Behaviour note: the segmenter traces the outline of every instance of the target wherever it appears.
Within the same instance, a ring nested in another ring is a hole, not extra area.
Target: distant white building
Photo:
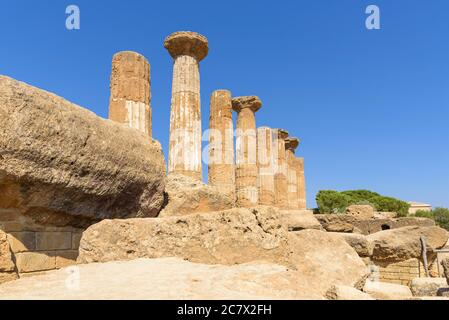
[[[427,211],[432,211],[432,206],[429,204],[422,203],[416,202],[410,201],[412,202],[408,202],[410,205],[409,214],[414,215],[418,210]]]

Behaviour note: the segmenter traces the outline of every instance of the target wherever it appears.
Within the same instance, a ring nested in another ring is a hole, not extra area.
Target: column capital
[[[192,56],[199,61],[203,60],[208,54],[208,42],[207,38],[200,34],[195,32],[187,31],[179,31],[173,33],[166,38],[164,42],[164,47],[168,50],[170,54],[174,59],[179,56],[184,55]]]
[[[254,112],[256,112],[262,107],[262,103],[258,96],[242,96],[240,97],[236,97],[232,99],[232,107],[234,111],[239,112],[243,109],[245,108],[249,108],[250,109]]]
[[[287,139],[287,138],[289,135],[288,131],[284,129],[275,129],[278,133],[278,138],[283,140]]]
[[[290,150],[294,152],[295,149],[299,146],[300,140],[298,138],[294,137],[287,137],[285,140],[285,146],[286,150]]]

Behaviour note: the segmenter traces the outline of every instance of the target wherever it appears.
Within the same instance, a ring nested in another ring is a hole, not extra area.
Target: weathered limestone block
[[[171,106],[170,123],[170,135],[169,162],[168,169],[169,173],[180,173],[201,181],[202,172],[201,155],[201,145],[202,139],[201,120],[200,85],[199,62],[207,56],[208,50],[208,40],[203,36],[194,32],[186,32],[182,31],[173,33],[166,38],[164,42],[164,46],[168,51],[174,60]]]
[[[276,170],[274,160],[273,158],[275,153],[273,149],[273,129],[266,127],[261,127],[257,129],[257,164],[259,172],[258,181],[259,204],[261,205],[274,206],[274,175]]]
[[[329,288],[333,285],[342,285],[354,287],[361,290],[370,272],[363,261],[357,254],[343,239],[333,236],[326,232],[310,229],[289,233],[289,243],[291,250],[291,263],[297,270],[304,281],[309,281],[311,286],[313,285],[314,289],[325,295]]]
[[[449,258],[447,258],[442,261],[442,265],[444,272],[445,278],[446,276],[447,283],[449,286]]]
[[[409,217],[393,219],[389,218],[377,219],[363,219],[352,215],[344,214],[316,214],[315,216],[327,231],[332,232],[346,232],[361,233],[366,235],[375,233],[383,230],[394,229],[406,226],[433,226],[436,224],[433,220],[425,218],[411,218]]]
[[[261,207],[256,209],[250,209],[242,208],[216,212],[187,215],[182,217],[175,217],[148,219],[105,220],[88,228],[83,234],[80,246],[78,261],[82,263],[101,262],[142,258],[179,257],[193,262],[230,265],[260,260],[278,263],[288,261],[287,236],[287,230],[283,228],[275,210],[268,207]]]
[[[230,209],[234,207],[234,199],[217,188],[212,186],[207,185],[197,180],[181,174],[169,174],[166,180],[166,205],[158,217],[178,216],[187,215],[198,213],[210,212]]]
[[[150,104],[151,98],[150,65],[145,57],[135,52],[129,51],[123,51],[114,55],[112,62],[111,82],[110,86],[111,92],[109,110],[109,119],[121,123],[138,130],[144,133],[150,137],[152,136],[152,113]]]
[[[97,221],[108,218],[150,217],[158,215],[164,201],[165,163],[160,144],[151,140],[143,133],[108,120],[101,119],[91,112],[75,105],[55,95],[3,76],[0,76],[0,208],[18,209],[22,214],[32,218],[38,223],[43,224],[85,226]]]
[[[433,219],[417,217],[400,217],[402,218],[393,219],[392,221],[391,228],[399,228],[409,226],[414,226],[431,227],[436,225],[434,220]]]
[[[276,149],[277,145],[277,156],[276,163],[277,169],[275,173],[274,179],[275,183],[275,206],[280,207],[278,208],[288,209],[288,199],[287,168],[286,155],[285,144],[285,140],[288,136],[288,131],[281,129],[276,129],[273,143]]]
[[[316,214],[315,217],[322,225],[325,230],[329,232],[344,232],[349,233],[354,232],[354,226],[356,218],[347,215],[327,214]]]
[[[297,159],[297,168],[296,170],[298,175],[297,179],[298,183],[298,191],[299,205],[299,209],[307,209],[306,192],[306,183],[305,179],[304,162],[304,158],[300,157],[298,158]]]
[[[242,208],[219,212],[167,218],[115,220],[105,220],[92,226],[83,233],[78,261],[82,263],[101,262],[142,258],[177,257],[198,263],[232,265],[257,261],[285,265],[293,272],[289,277],[297,291],[315,297],[323,297],[331,285],[344,285],[362,288],[368,273],[368,269],[356,253],[344,240],[333,237],[324,232],[316,230],[305,230],[289,235],[287,229],[283,227],[276,210],[268,207],[259,207],[251,209]],[[290,285],[286,282],[281,287]]]
[[[352,205],[347,207],[346,212],[347,215],[350,215],[360,219],[370,219],[374,218],[374,208],[370,205]]]
[[[326,294],[326,298],[329,300],[376,300],[368,294],[349,286],[346,286],[338,285],[336,286],[332,286],[328,291]]]
[[[232,114],[232,100],[230,91],[226,90],[217,90],[212,93],[210,105],[209,145],[208,184],[215,187],[219,190],[228,195],[231,199],[235,199],[235,174],[234,151],[234,130]]]
[[[440,290],[447,287],[447,283],[445,278],[414,278],[410,284],[410,288],[414,296],[437,296]]]
[[[232,101],[233,110],[238,113],[237,119],[236,142],[236,205],[239,207],[250,207],[258,205],[259,200],[258,183],[257,150],[257,137],[255,113],[261,108],[262,104],[259,98],[255,96],[244,96],[235,98]]]
[[[330,234],[337,237],[340,237],[346,241],[357,253],[360,257],[368,257],[372,256],[374,247],[372,243],[368,241],[367,237],[361,234],[351,233],[338,233],[335,232]]]
[[[430,262],[435,256],[435,250],[443,247],[448,240],[449,234],[447,231],[439,227],[424,227],[413,226],[409,227],[406,227],[378,232],[367,236],[368,241],[372,242],[374,247],[372,259],[375,263],[386,264],[407,260],[413,258],[420,258],[422,255],[422,247],[420,238],[423,236],[426,240],[428,257]]]
[[[297,160],[295,156],[295,150],[299,145],[299,138],[289,137],[285,141],[286,154],[287,174],[287,184],[288,188],[287,191],[287,197],[288,207],[291,209],[298,209],[300,206],[300,201],[298,187],[298,177],[297,168],[296,164]]]
[[[308,210],[280,210],[280,218],[283,224],[287,227],[289,231],[300,231],[305,229],[309,229],[324,230],[318,220],[314,216],[313,212]]]
[[[17,269],[19,273],[26,273],[30,272],[51,270],[56,269],[56,252],[52,251],[46,252],[24,252],[15,254],[16,260]]]
[[[9,243],[7,239],[7,234],[0,230],[0,284],[9,281],[16,280],[18,277],[16,270],[15,264],[12,256],[10,247]]]
[[[413,296],[411,291],[409,287],[407,286],[397,284],[381,282],[371,281],[367,281],[363,289],[364,292],[367,293],[376,299],[381,300],[402,300],[410,298]]]

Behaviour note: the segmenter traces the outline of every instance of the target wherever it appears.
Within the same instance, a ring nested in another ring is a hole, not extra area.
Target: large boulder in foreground
[[[6,282],[14,280],[18,278],[14,261],[12,257],[11,251],[9,243],[7,239],[7,234],[0,229],[0,284]]]
[[[353,248],[351,248],[343,238],[336,237],[326,232],[312,229],[291,233],[289,238],[289,242],[291,253],[290,259],[292,264],[298,271],[301,276],[303,281],[309,282],[315,291],[325,295],[332,285],[342,285],[354,287],[357,289],[362,289],[366,280],[370,274],[369,270]]]
[[[261,207],[252,209],[242,208],[210,213],[186,215],[187,216],[147,219],[105,220],[88,228],[83,234],[80,244],[78,261],[82,263],[101,262],[142,258],[179,257],[193,262],[230,265],[260,260],[271,262],[284,262],[288,261],[287,236],[287,230],[281,226],[276,210],[268,207]]]
[[[422,250],[421,237],[426,238],[427,252],[431,261],[434,254],[435,250],[442,248],[447,242],[449,235],[447,231],[439,227],[425,227],[411,226],[391,230],[387,230],[372,234],[367,237],[369,241],[373,244],[373,251],[372,260],[376,262],[376,264],[388,264],[403,261],[414,258],[422,258]]]
[[[363,291],[376,299],[381,300],[403,300],[408,299],[413,297],[412,293],[409,287],[402,285],[390,283],[373,281],[366,281]]]
[[[234,208],[234,200],[214,187],[181,174],[169,174],[166,180],[166,197],[167,204],[159,215],[160,217],[179,216],[197,213],[211,212]]]
[[[161,259],[142,259],[127,261],[80,265],[76,267],[79,277],[73,275],[73,268],[47,272],[42,275],[25,278],[9,283],[0,286],[0,299],[86,300],[122,300],[126,299],[157,300],[161,299],[178,300],[231,300],[318,299],[324,299],[321,296],[297,286],[295,280],[298,276],[295,271],[289,270],[284,266],[274,264],[256,263],[228,266],[197,264],[174,258],[163,258]]]
[[[136,130],[111,121],[102,119],[91,112],[50,93],[0,75],[0,208],[19,208],[23,214],[31,217],[37,222],[42,224],[84,226],[103,219],[112,218],[148,217],[157,216],[164,203],[165,163],[160,144]]]
[[[283,265],[296,272],[293,280],[298,291],[310,295],[323,297],[331,285],[343,285],[361,288],[369,272],[367,268],[355,251],[343,239],[335,237],[325,232],[312,229],[289,233],[279,217],[278,210],[268,207],[259,207],[250,209],[241,208],[218,212],[188,215],[181,217],[117,220],[105,220],[88,228],[83,234],[78,262],[85,263],[144,258],[176,257],[198,263],[230,265],[260,261]]]

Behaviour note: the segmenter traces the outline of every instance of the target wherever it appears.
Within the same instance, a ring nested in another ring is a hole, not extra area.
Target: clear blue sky
[[[321,189],[338,190],[364,188],[408,200],[427,202],[435,206],[449,207],[449,0],[387,0],[231,1],[192,0],[188,1],[44,1],[2,0],[0,10],[0,74],[4,74],[55,93],[91,110],[103,117],[108,117],[109,79],[112,54],[122,50],[135,50],[145,55],[151,63],[153,122],[154,137],[163,143],[165,153],[168,143],[172,66],[172,60],[162,45],[165,37],[173,31],[190,30],[202,33],[210,40],[210,54],[201,64],[201,84],[203,129],[208,127],[210,93],[216,89],[230,89],[234,96],[258,94],[264,105],[257,115],[257,124],[284,128],[303,140],[297,154],[305,157],[309,204],[313,206],[316,192]],[[65,27],[65,7],[70,4],[77,4],[81,11],[81,30],[69,32]],[[379,5],[381,12],[381,30],[366,30],[365,25],[365,8],[371,4]]]

